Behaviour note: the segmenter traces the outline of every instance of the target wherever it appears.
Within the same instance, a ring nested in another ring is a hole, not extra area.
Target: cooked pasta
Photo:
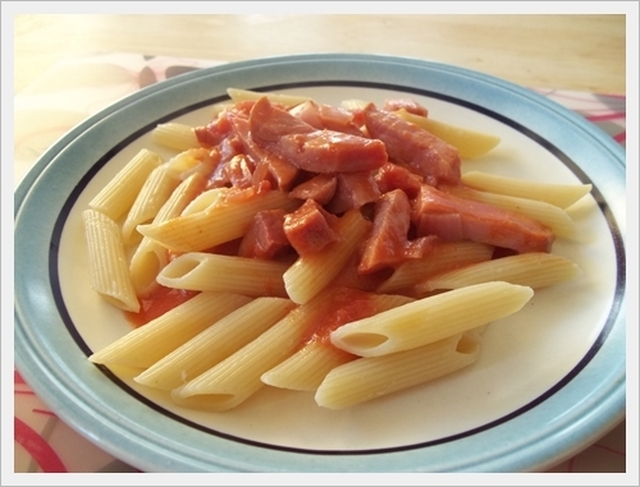
[[[132,205],[122,226],[123,239],[125,243],[130,243],[139,239],[140,235],[134,233],[137,226],[141,224],[147,223],[153,220],[180,182],[176,175],[172,174],[164,164],[153,170],[144,183]]]
[[[156,224],[155,223],[138,226],[138,231],[144,235],[150,237],[169,249],[180,252],[188,252],[205,250],[241,237],[247,230],[255,214],[262,210],[280,208],[292,210],[299,203],[289,198],[285,193],[275,190],[257,194],[252,198],[233,198],[234,191],[228,190],[225,195],[215,201],[208,207],[196,212],[181,216]]]
[[[264,387],[312,392],[319,407],[341,409],[422,384],[474,364],[480,353],[485,327],[524,308],[538,287],[554,285],[579,276],[580,269],[571,261],[550,252],[555,238],[577,238],[577,226],[566,209],[587,194],[592,186],[536,183],[475,172],[462,173],[461,160],[484,155],[499,143],[499,137],[432,120],[421,106],[407,99],[385,101],[383,109],[368,101],[346,100],[339,106],[325,105],[307,97],[228,88],[229,101],[213,106],[211,122],[197,127],[171,122],[158,125],[151,133],[153,143],[176,152],[165,162],[157,153],[142,149],[90,202],[83,215],[93,289],[110,302],[145,322],[88,358],[93,364],[137,369],[134,382],[166,394],[179,406],[217,412],[238,406]],[[481,234],[500,230],[505,225],[473,213],[487,210],[486,204],[505,211],[495,213],[513,218],[514,239],[531,238],[544,253],[528,247],[517,255],[502,255],[503,247],[518,253],[520,248],[504,239],[487,245]],[[420,198],[434,187],[460,205],[430,219],[429,200]],[[178,300],[155,314],[145,314],[167,292]],[[476,223],[461,231],[462,217],[457,210]]]
[[[580,268],[573,262],[562,256],[546,253],[526,253],[499,258],[477,263],[438,274],[417,285],[414,290],[420,295],[437,290],[454,289],[489,281],[506,281],[511,283],[530,287],[535,289],[561,283],[574,278],[580,274]]]
[[[290,265],[285,263],[235,256],[222,255],[203,252],[189,252],[176,257],[160,271],[156,279],[159,284],[172,288],[203,291],[233,292],[253,296],[273,296],[288,297],[284,287],[283,275]]]
[[[108,216],[96,210],[88,209],[82,213],[86,243],[89,255],[90,276],[92,288],[110,302],[122,310],[137,312],[140,306],[129,274],[125,251],[119,226]]]
[[[199,147],[199,143],[192,126],[173,122],[169,123],[159,124],[151,133],[152,140],[156,143],[164,147],[180,151],[185,151],[190,149]]]
[[[319,301],[298,307],[254,340],[219,363],[182,386],[172,391],[171,396],[178,404],[199,409],[215,411],[223,411],[234,407],[248,399],[265,385],[261,380],[261,376],[267,371],[293,354],[306,331],[308,322],[315,319],[314,315],[322,311]]]
[[[401,292],[412,293],[415,286],[424,281],[429,277],[444,271],[462,267],[478,262],[489,261],[492,257],[494,250],[493,246],[474,242],[462,241],[458,242],[445,242],[435,248],[424,257],[405,262],[395,268],[392,275],[388,278],[375,290],[379,293],[386,293]]]
[[[129,161],[89,203],[89,207],[105,214],[115,221],[116,221],[129,210],[148,177],[152,171],[163,163],[162,158],[157,154],[146,149],[142,149]]]
[[[156,278],[161,269],[169,263],[169,256],[166,248],[154,240],[144,236],[132,255],[129,267],[130,276],[136,293],[139,297],[148,294],[158,286]],[[192,201],[201,190],[204,184],[204,176],[199,173],[195,173],[182,181],[159,211],[152,222],[159,223],[178,216],[184,210],[188,203]]]
[[[134,329],[116,341],[89,357],[90,361],[97,364],[116,365],[138,368],[146,368],[152,365],[214,323],[236,309],[248,303],[252,299],[242,295],[230,293],[211,293],[203,292],[140,327]]]
[[[359,245],[367,232],[369,223],[363,217],[360,212],[354,210],[346,213],[339,221],[338,232],[342,236],[339,240],[328,245],[325,251],[300,257],[293,265],[286,270],[283,276],[285,288],[288,295],[293,301],[299,304],[307,302],[319,293],[339,274]]]
[[[315,398],[318,405],[332,409],[341,409],[424,383],[451,373],[474,363],[479,357],[481,346],[481,337],[474,333],[463,333],[454,335],[432,343],[405,351],[374,357],[359,358],[336,367],[328,373],[316,391]]]
[[[328,372],[337,366],[352,360],[357,357],[335,347],[330,343],[316,340],[312,340],[287,359],[277,365],[262,375],[261,379],[264,383],[275,387],[305,391],[316,390]],[[371,299],[375,302],[374,307],[377,313],[412,301],[413,299],[398,295],[374,295]]]
[[[592,184],[569,184],[547,183],[526,180],[477,171],[469,171],[462,175],[462,180],[465,185],[481,191],[541,201],[566,209],[589,193],[592,188]]]
[[[420,299],[376,315],[346,324],[331,333],[331,342],[337,347],[354,354],[362,356],[378,356],[405,350],[437,341],[453,334],[460,333],[507,316],[521,309],[533,297],[533,291],[530,287],[516,285],[500,281],[473,285]]]
[[[138,383],[164,390],[172,390],[191,380],[223,360],[256,338],[284,317],[295,307],[289,299],[266,297],[253,300],[225,316],[151,366],[134,379]]]
[[[578,236],[576,223],[565,210],[557,206],[541,201],[519,197],[492,193],[470,189],[458,189],[452,188],[450,192],[471,200],[489,204],[493,206],[524,215],[537,221],[547,226],[552,229],[556,236],[575,240]]]

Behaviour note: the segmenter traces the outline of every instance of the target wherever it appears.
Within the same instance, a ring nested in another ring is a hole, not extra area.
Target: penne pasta
[[[288,314],[295,306],[289,299],[266,297],[257,298],[227,315],[158,361],[133,379],[138,383],[163,390],[172,390],[191,380],[231,355],[264,332]]]
[[[167,169],[173,173],[182,180],[194,173],[199,173],[208,176],[219,160],[219,156],[215,155],[215,153],[205,148],[190,148],[179,153],[166,162]]]
[[[471,171],[462,175],[462,182],[466,185],[480,191],[541,201],[566,209],[591,191],[592,184],[564,184],[544,183],[508,177],[477,171]]]
[[[143,237],[140,243],[136,248],[129,265],[129,272],[136,293],[139,297],[148,294],[158,286],[156,278],[161,269],[169,263],[169,256],[166,248],[148,237]],[[204,187],[204,176],[199,173],[194,173],[182,182],[174,191],[153,220],[155,224],[178,216]]]
[[[199,147],[199,143],[193,127],[179,123],[172,122],[157,125],[151,133],[151,137],[152,141],[164,147],[180,151],[186,151],[186,150]]]
[[[327,373],[337,366],[352,360],[357,357],[335,347],[330,343],[320,340],[311,340],[290,357],[263,374],[260,379],[267,385],[294,390],[309,391],[316,390]],[[412,301],[412,299],[404,296],[396,295],[371,295],[370,299],[375,303],[374,308],[376,312],[384,311]]]
[[[274,367],[262,374],[261,381],[267,385],[279,388],[302,391],[313,391],[317,389],[326,375],[335,367],[353,360],[355,356],[326,343],[311,341],[291,356]]]
[[[105,214],[95,210],[89,209],[82,212],[85,236],[89,257],[89,269],[92,288],[107,300],[117,307],[126,311],[138,312],[140,306],[129,273],[124,246],[119,226]]]
[[[142,326],[134,329],[122,337],[101,350],[94,353],[89,357],[90,361],[97,364],[119,365],[137,368],[147,368],[192,338],[212,324],[238,308],[248,303],[252,299],[238,294],[228,293],[209,293],[203,292]]]
[[[388,278],[375,290],[379,293],[394,293],[399,292],[412,293],[415,286],[429,277],[441,272],[479,262],[487,261],[492,258],[494,248],[489,245],[467,241],[459,242],[444,242],[423,258],[404,262],[395,269],[392,275]]]
[[[142,149],[129,161],[89,203],[90,208],[101,212],[109,216],[112,220],[116,221],[129,210],[148,177],[154,169],[164,163],[159,155],[146,149]]]
[[[290,264],[274,261],[201,252],[189,252],[176,257],[160,271],[156,279],[159,284],[172,288],[201,291],[233,292],[250,296],[274,296],[287,297],[282,276]]]
[[[181,181],[168,170],[166,165],[164,164],[155,168],[148,177],[133,203],[122,226],[123,239],[125,244],[129,244],[136,240],[134,233],[137,226],[152,221]]]
[[[465,188],[464,189],[448,188],[447,191],[455,195],[475,201],[488,204],[509,211],[520,214],[535,220],[550,228],[556,236],[571,239],[577,238],[577,227],[574,221],[565,210],[557,206],[541,201],[518,197],[497,194]]]
[[[259,99],[265,95],[270,101],[289,107],[291,107],[312,100],[311,98],[302,96],[283,94],[265,93],[236,88],[228,88],[227,93],[233,102],[246,101],[254,101]]]
[[[355,321],[344,325],[331,333],[331,341],[335,346],[353,354],[363,356],[378,356],[422,346],[485,324],[507,316],[521,309],[534,296],[531,288],[498,281],[473,285],[417,300],[371,317]]]
[[[309,322],[317,319],[317,314],[322,312],[321,300],[298,307],[254,340],[221,362],[184,385],[172,391],[171,396],[177,404],[192,408],[213,411],[223,411],[234,407],[245,401],[264,386],[260,376],[294,353],[299,346]]]
[[[557,284],[571,279],[579,275],[580,269],[576,264],[561,256],[548,253],[525,253],[473,264],[436,275],[417,285],[415,289],[419,295],[428,293],[436,290],[455,289],[475,284],[492,281],[504,281],[530,287],[534,289]]]
[[[481,344],[480,334],[474,333],[462,333],[413,349],[376,357],[359,358],[339,366],[329,372],[316,391],[315,398],[318,405],[332,409],[342,409],[427,382],[459,370],[476,362],[480,354]]]
[[[285,272],[283,277],[287,295],[295,302],[299,304],[307,302],[320,293],[341,271],[354,253],[369,229],[370,224],[361,214],[358,210],[350,210],[341,217],[338,224],[338,232],[341,236],[340,240],[330,243],[322,252],[299,257]]]
[[[199,211],[180,216],[157,224],[153,223],[139,226],[138,231],[144,235],[157,241],[168,249],[180,252],[202,251],[241,237],[245,234],[255,214],[262,210],[281,208],[291,210],[300,204],[281,191],[247,192],[250,196],[243,198],[240,191],[226,188],[222,196],[216,199],[210,206]]]

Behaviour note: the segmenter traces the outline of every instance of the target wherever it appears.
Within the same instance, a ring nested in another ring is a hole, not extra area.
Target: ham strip
[[[374,213],[373,228],[371,233],[365,244],[362,257],[358,269],[359,273],[369,273],[377,271],[385,267],[391,267],[405,260],[405,251],[409,245],[408,238],[408,233],[410,225],[411,207],[410,201],[404,192],[400,190],[394,190],[381,196],[376,205]]]
[[[351,209],[360,208],[365,205],[373,202],[377,200],[381,193],[371,172],[354,172],[352,173],[339,173],[336,177],[336,188],[334,196],[329,203],[325,206],[327,210],[335,214],[341,214]]]
[[[383,142],[356,135],[325,129],[319,130],[283,109],[271,104],[266,97],[262,97],[253,106],[249,120],[251,135],[256,144],[284,159],[299,169],[316,173],[331,173],[368,171],[376,169],[387,162],[387,152]]]
[[[290,113],[300,119],[317,129],[327,129],[344,133],[362,136],[363,134],[360,128],[363,124],[363,119],[361,111],[353,112],[339,107],[317,103],[310,100],[291,109]]]
[[[242,239],[239,247],[238,256],[263,259],[273,260],[289,247],[289,243],[283,228],[286,211],[281,209],[259,211],[255,216],[249,229]]]
[[[386,99],[383,108],[386,111],[392,112],[397,111],[403,109],[412,114],[420,116],[427,117],[428,115],[428,110],[423,106],[414,100],[408,98]]]
[[[329,213],[313,200],[307,200],[302,206],[293,212],[286,215],[284,219],[284,232],[289,242],[299,255],[302,256],[318,252],[330,243],[336,241],[339,237],[336,227],[338,220],[336,216]]]
[[[460,159],[457,149],[447,143],[441,139],[387,111],[377,109],[371,104],[364,110],[366,126],[371,137],[378,139],[384,142],[390,158],[395,162],[409,166],[414,171],[425,178],[426,183],[436,186],[441,183],[458,184],[461,178]]]
[[[335,193],[337,185],[337,179],[335,175],[329,174],[319,174],[293,188],[289,195],[290,197],[303,200],[311,199],[323,205],[327,204],[333,197]]]
[[[458,197],[424,184],[413,208],[412,218],[419,236],[436,235],[444,240],[451,241],[469,240],[513,250],[519,253],[532,252],[550,252],[554,237],[553,231],[532,219],[485,204]]]

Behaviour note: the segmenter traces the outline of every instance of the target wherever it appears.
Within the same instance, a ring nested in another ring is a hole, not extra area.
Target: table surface
[[[18,15],[15,19],[15,93],[20,92],[46,70],[65,57],[91,52],[129,52],[192,58],[234,61],[268,56],[320,52],[343,52],[374,53],[414,57],[457,65],[494,75],[525,86],[586,91],[611,94],[625,94],[625,15],[367,15],[178,15],[43,15]]]
[[[29,88],[41,81],[45,74],[65,60],[102,53],[125,53],[164,56],[173,60],[203,60],[202,64],[242,60],[277,55],[323,52],[350,52],[398,55],[432,60],[465,67],[500,77],[522,85],[545,90],[572,90],[589,93],[625,96],[625,15],[619,15],[393,15],[179,15],[17,15],[14,24],[14,95],[29,94]],[[624,422],[597,445],[598,449],[579,460],[587,462],[582,471],[624,471]],[[553,469],[557,472],[576,470],[578,460],[573,459]],[[87,456],[96,462],[110,460],[89,445]],[[16,471],[31,471],[32,465],[16,463]],[[17,379],[16,392],[20,394],[26,386]],[[113,470],[126,469],[126,465],[114,464]],[[76,471],[93,468],[85,465],[76,467]],[[37,403],[32,410],[39,410]]]

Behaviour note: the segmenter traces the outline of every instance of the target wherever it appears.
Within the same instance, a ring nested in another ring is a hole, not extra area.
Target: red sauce
[[[167,288],[163,286],[159,286],[146,297],[140,299],[140,311],[136,313],[130,312],[125,313],[127,320],[137,328],[145,324],[172,309],[185,302],[200,292],[198,291],[191,291],[180,289]]]
[[[307,343],[311,341],[318,341],[322,343],[330,344],[329,337],[331,332],[346,323],[374,315],[377,311],[370,294],[356,289],[348,288],[338,288],[326,299],[326,303],[321,312],[317,313],[313,320],[309,325],[306,333],[303,338],[303,343]]]

